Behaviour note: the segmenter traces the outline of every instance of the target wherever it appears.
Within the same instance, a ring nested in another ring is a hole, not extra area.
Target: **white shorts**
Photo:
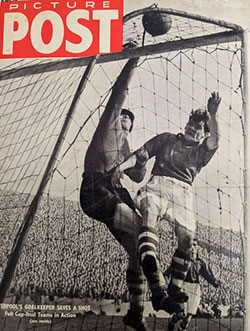
[[[193,212],[193,198],[192,189],[191,185],[176,179],[164,176],[152,176],[148,183],[137,192],[135,199],[135,203],[140,207],[140,201],[145,198],[151,197],[156,205],[160,208],[160,215],[158,216],[168,219],[170,218],[173,221],[177,221],[181,225],[194,232],[195,232],[196,224],[195,218]]]
[[[187,314],[188,313],[194,315],[196,314],[200,303],[200,285],[197,283],[192,283],[184,282],[183,286],[183,290],[188,294],[188,301],[185,303],[184,304],[185,313]]]

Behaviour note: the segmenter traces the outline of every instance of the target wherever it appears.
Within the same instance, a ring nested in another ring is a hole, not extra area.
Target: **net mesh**
[[[222,281],[221,288],[215,289],[202,280],[202,304],[231,306],[232,312],[240,312],[239,306],[243,306],[243,271],[244,257],[242,252],[243,196],[243,140],[244,128],[241,56],[242,51],[240,42],[217,44],[154,54],[141,57],[130,85],[127,98],[124,106],[132,110],[136,117],[133,131],[130,136],[131,149],[135,150],[155,135],[164,132],[178,133],[183,131],[191,110],[206,106],[209,97],[213,91],[218,91],[222,98],[219,112],[220,136],[220,146],[215,156],[196,178],[193,186],[194,198],[194,209],[197,221],[197,233],[200,255],[208,262],[216,277]],[[91,300],[92,309],[107,311],[114,315],[123,307],[121,303],[129,301],[125,278],[127,263],[126,253],[102,224],[89,218],[82,212],[78,201],[85,153],[111,92],[111,88],[125,63],[125,60],[96,65],[80,99],[49,180],[39,205],[21,256],[6,300],[23,302],[31,297],[34,303],[53,302],[67,298],[71,300]],[[1,151],[0,168],[0,198],[1,268],[3,273],[21,224],[36,192],[60,131],[74,94],[85,67],[66,69],[1,80],[0,85],[1,103],[0,140]],[[167,36],[153,37],[143,33],[140,14],[125,21],[124,39],[126,43],[132,39],[144,46],[166,41],[173,41],[233,29],[172,14],[172,26]],[[160,239],[159,254],[162,269],[166,271],[176,246],[176,239],[173,231],[166,220],[161,220],[157,228]],[[17,71],[25,65],[47,63],[49,67],[55,61],[31,60],[20,60],[3,68]],[[140,186],[125,178],[123,182],[133,197]],[[103,322],[95,318],[90,329],[103,329]],[[145,182],[149,178],[152,162],[148,163]],[[111,331],[113,321],[109,320],[108,325]],[[148,305],[148,293],[144,303]]]

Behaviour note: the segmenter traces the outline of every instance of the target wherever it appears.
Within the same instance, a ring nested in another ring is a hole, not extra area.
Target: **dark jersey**
[[[149,140],[144,146],[148,153],[150,158],[155,156],[156,158],[152,171],[152,175],[166,176],[178,179],[191,185],[196,175],[200,172],[201,168],[207,164],[214,154],[217,148],[209,150],[207,146],[206,139],[200,144],[187,145],[182,134],[177,135],[169,133],[163,133]]]
[[[185,282],[195,283],[199,283],[199,276],[201,276],[205,279],[211,284],[216,286],[217,282],[216,278],[215,278],[211,269],[206,262],[202,259],[198,257],[196,260],[191,260],[191,265],[189,270],[185,279]]]
[[[213,273],[211,269],[205,261],[199,257],[196,258],[198,259],[192,259],[191,262],[190,268],[188,272],[184,281],[190,283],[200,283],[200,276],[201,276],[211,284],[217,287],[218,283],[218,282]],[[171,266],[164,272],[164,276],[169,277],[171,276],[172,272],[172,266]]]
[[[119,163],[129,156],[130,150],[128,142],[125,134],[123,130],[122,130],[120,117],[121,115],[121,107],[118,107],[115,102],[111,107],[108,105],[103,113],[97,128],[95,132],[90,145],[86,153],[85,160],[85,171],[90,173],[99,172],[101,173],[106,172],[115,167]]]
[[[130,154],[130,149],[126,134],[122,128],[120,115],[121,117],[122,106],[126,96],[128,84],[132,75],[132,72],[138,59],[130,59],[126,64],[114,85],[111,95],[104,111],[101,117],[85,156],[84,171],[80,194],[80,201],[83,211],[89,216],[105,223],[114,234],[112,226],[113,222],[113,217],[118,203],[124,202],[132,209],[134,209],[134,204],[128,192],[125,188],[116,189],[111,185],[112,171],[116,166],[127,158]],[[137,163],[134,168],[126,170],[126,174],[134,181],[139,182],[144,178],[146,168]]]

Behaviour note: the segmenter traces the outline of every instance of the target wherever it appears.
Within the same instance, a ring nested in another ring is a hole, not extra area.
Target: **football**
[[[159,36],[167,33],[170,29],[172,25],[172,19],[170,15],[165,13],[162,13],[158,11],[151,11],[145,13],[142,18],[142,23],[145,30],[152,36]]]

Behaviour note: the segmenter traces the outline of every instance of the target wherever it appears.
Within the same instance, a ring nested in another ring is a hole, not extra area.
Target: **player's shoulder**
[[[152,146],[157,148],[157,150],[161,149],[161,147],[167,144],[168,145],[175,141],[176,139],[176,135],[168,132],[163,132],[165,133],[161,133],[155,136],[147,142],[146,141],[145,147],[147,148],[151,146]]]
[[[178,135],[168,132],[163,132],[165,133],[158,134],[157,136],[159,139],[168,140],[174,140],[178,138]]]

